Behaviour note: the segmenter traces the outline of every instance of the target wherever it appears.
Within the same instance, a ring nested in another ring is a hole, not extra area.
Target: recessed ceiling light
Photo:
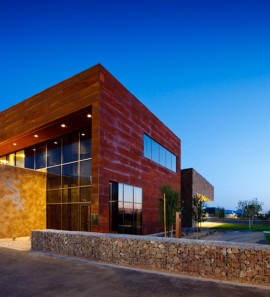
[[[55,140],[54,144],[58,144],[57,140],[56,142]]]
[[[62,129],[63,128],[67,127],[65,124],[61,124]]]
[[[85,136],[85,133],[81,133],[81,136]]]
[[[36,134],[33,136],[36,138],[38,138],[38,135]]]
[[[87,114],[87,117],[90,118],[93,116],[91,114]]]
[[[13,142],[13,146],[16,146],[18,144],[14,143]]]

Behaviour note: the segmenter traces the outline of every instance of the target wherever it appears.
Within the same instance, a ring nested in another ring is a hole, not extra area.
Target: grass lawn
[[[268,244],[270,245],[270,234],[264,234],[265,236],[265,238]]]
[[[218,226],[213,227],[210,229],[220,230],[224,230],[239,231],[243,230],[250,231],[270,231],[270,225],[253,225],[249,230],[249,225],[247,224],[237,224],[229,223],[225,223]],[[270,238],[269,239],[270,241]]]

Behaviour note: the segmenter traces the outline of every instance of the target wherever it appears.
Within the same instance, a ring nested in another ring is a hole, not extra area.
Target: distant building
[[[216,215],[217,208],[215,207],[206,207],[206,213],[207,213],[209,217],[215,217]]]
[[[78,74],[15,105],[0,113],[0,225],[0,237],[22,236],[29,235],[31,229],[50,228],[50,229],[147,234],[162,231],[162,226],[159,220],[158,201],[161,184],[169,184],[180,192],[180,139],[155,116],[101,65],[97,65]]]
[[[190,169],[185,169],[181,170],[181,199],[183,207],[182,218],[182,227],[192,227],[192,198],[198,195],[206,202],[213,201],[214,199],[214,187],[203,177],[195,170],[192,168],[188,168]]]

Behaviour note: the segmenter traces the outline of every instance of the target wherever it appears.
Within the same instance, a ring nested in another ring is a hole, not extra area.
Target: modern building
[[[0,237],[20,236],[29,235],[30,229],[46,228],[53,229],[140,234],[147,234],[162,231],[162,226],[159,220],[158,203],[161,185],[168,184],[180,192],[181,183],[180,178],[180,139],[155,116],[101,65],[97,65],[0,112]]]
[[[192,168],[191,168],[181,170],[181,200],[183,208],[182,219],[182,227],[190,228],[193,224],[192,219],[192,198],[199,196],[204,202],[209,202],[214,200],[214,187],[202,176],[198,172]]]

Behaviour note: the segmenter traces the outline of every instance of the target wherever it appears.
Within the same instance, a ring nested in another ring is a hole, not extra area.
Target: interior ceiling
[[[89,107],[67,116],[40,127],[38,127],[34,130],[27,133],[8,140],[0,144],[0,156],[15,152],[25,148],[45,141],[68,133],[90,125],[91,123],[92,112],[91,107]]]

